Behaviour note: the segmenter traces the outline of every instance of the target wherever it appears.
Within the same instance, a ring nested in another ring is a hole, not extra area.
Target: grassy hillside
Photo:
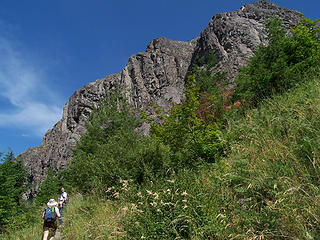
[[[246,112],[244,117],[234,119],[229,118],[228,128],[225,136],[229,146],[230,155],[219,164],[222,169],[219,174],[213,174],[214,180],[218,178],[221,184],[215,191],[228,193],[226,194],[216,194],[218,199],[228,198],[218,202],[220,208],[225,209],[224,215],[226,219],[224,237],[229,236],[240,239],[260,239],[264,238],[269,239],[318,239],[319,231],[319,190],[320,130],[320,84],[318,79],[302,85],[299,88],[292,90],[285,94],[266,100],[259,108]]]
[[[46,190],[50,186],[52,191],[62,183],[78,193],[70,193],[71,199],[64,215],[65,223],[62,233],[63,239],[320,239],[320,164],[320,42],[313,21],[305,19],[287,35],[281,27],[281,23],[276,19],[269,22],[269,45],[259,47],[255,55],[235,79],[237,86],[235,92],[227,93],[214,85],[225,76],[210,73],[212,54],[204,59],[205,65],[193,67],[186,86],[186,101],[180,105],[174,105],[168,116],[164,116],[161,124],[154,122],[143,113],[139,113],[152,123],[151,136],[144,136],[135,130],[142,120],[136,120],[136,114],[121,97],[111,94],[101,106],[93,112],[87,125],[88,131],[78,143],[69,169],[57,176],[50,175],[44,183],[39,195],[43,200],[49,197]],[[1,235],[6,239],[38,239],[41,234],[40,222],[31,227]]]
[[[265,101],[259,108],[247,111],[244,116],[236,116],[229,120],[224,139],[228,144],[228,156],[222,159],[217,164],[206,164],[192,171],[184,171],[165,181],[154,182],[139,190],[143,196],[136,201],[133,195],[130,204],[135,203],[142,212],[136,211],[125,219],[127,230],[131,238],[138,239],[143,236],[147,239],[173,239],[177,238],[200,239],[318,239],[320,212],[318,207],[320,194],[319,183],[320,137],[320,83],[317,79],[283,95],[274,97]]]
[[[73,195],[65,215],[65,227],[63,233],[65,239],[138,239],[173,239],[177,238],[200,239],[319,239],[320,213],[319,207],[320,201],[320,170],[319,166],[320,156],[320,80],[316,79],[286,93],[267,100],[257,109],[249,110],[244,115],[235,113],[229,120],[224,135],[224,141],[228,143],[228,156],[213,164],[206,164],[192,170],[186,170],[165,179],[149,182],[138,188],[132,183],[121,183],[126,190],[121,192],[116,200],[111,201],[98,197],[84,197],[80,195]],[[2,239],[38,239],[41,234],[41,226],[39,222],[36,226],[6,235]]]
[[[63,233],[66,239],[229,239],[319,239],[320,213],[319,207],[320,201],[320,170],[319,166],[320,154],[320,80],[316,79],[286,93],[267,100],[258,108],[246,111],[244,115],[235,113],[228,121],[228,126],[223,135],[228,147],[227,156],[213,164],[203,164],[191,170],[185,170],[162,179],[150,181],[139,187],[129,182],[122,182],[123,189],[117,196],[117,200],[109,201],[98,198],[75,196],[68,209],[65,228]]]

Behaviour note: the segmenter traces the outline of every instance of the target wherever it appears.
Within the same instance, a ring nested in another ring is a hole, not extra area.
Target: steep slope
[[[216,71],[226,71],[231,80],[239,68],[247,63],[249,57],[253,54],[254,50],[260,43],[264,43],[264,34],[265,22],[268,18],[276,16],[282,19],[288,28],[294,25],[299,21],[300,17],[298,12],[282,8],[268,1],[263,0],[252,4],[247,4],[237,11],[229,13],[216,14],[211,20],[208,27],[201,32],[200,37],[188,42],[175,41],[164,38],[155,39],[148,45],[146,51],[131,56],[127,64],[121,72],[92,82],[77,90],[70,98],[64,108],[62,119],[50,130],[46,134],[40,147],[31,148],[20,155],[24,161],[25,165],[31,174],[33,186],[26,198],[32,197],[45,177],[46,171],[50,168],[57,170],[66,168],[71,160],[72,154],[71,149],[75,142],[85,130],[84,122],[92,110],[99,102],[108,90],[112,89],[117,83],[126,87],[130,104],[135,107],[142,109],[152,114],[152,103],[162,106],[167,111],[173,102],[179,103],[184,97],[184,86],[186,74],[195,57],[205,55],[212,51],[217,53],[219,61]],[[144,126],[146,132],[149,126]]]

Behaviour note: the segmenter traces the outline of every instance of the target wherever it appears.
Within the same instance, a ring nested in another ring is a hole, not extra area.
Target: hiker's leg
[[[55,221],[52,225],[52,226],[49,230],[49,240],[53,240],[55,237],[56,232],[57,228],[57,221]]]
[[[58,220],[59,220],[59,224],[62,224],[63,223],[62,216],[63,212],[63,208],[61,207],[60,209],[59,207],[60,217]]]
[[[43,240],[47,240],[49,234],[49,230],[47,230],[43,232]]]

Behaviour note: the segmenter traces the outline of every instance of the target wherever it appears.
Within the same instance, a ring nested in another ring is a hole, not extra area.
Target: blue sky
[[[1,0],[0,5],[0,134],[0,152],[6,152],[9,146],[15,154],[21,153],[29,147],[39,146],[46,131],[51,128],[61,117],[64,104],[74,91],[89,82],[113,73],[120,72],[130,56],[138,52],[144,51],[147,45],[152,39],[163,36],[175,40],[187,41],[198,36],[207,25],[212,16],[217,13],[237,10],[246,3],[250,3],[254,1],[230,0],[217,1],[211,0],[156,0],[57,0],[53,1],[35,0]],[[275,0],[278,5],[303,12],[305,16],[314,19],[320,18],[320,0]]]

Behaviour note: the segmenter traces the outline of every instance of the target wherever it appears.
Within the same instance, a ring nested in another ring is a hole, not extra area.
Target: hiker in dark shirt
[[[50,240],[54,240],[54,237],[56,232],[57,226],[57,222],[56,217],[60,218],[60,213],[58,208],[57,207],[57,203],[54,199],[50,199],[48,203],[47,202],[47,207],[44,211],[42,215],[43,220],[44,218],[43,231],[43,240],[47,240],[49,235],[50,235]]]

